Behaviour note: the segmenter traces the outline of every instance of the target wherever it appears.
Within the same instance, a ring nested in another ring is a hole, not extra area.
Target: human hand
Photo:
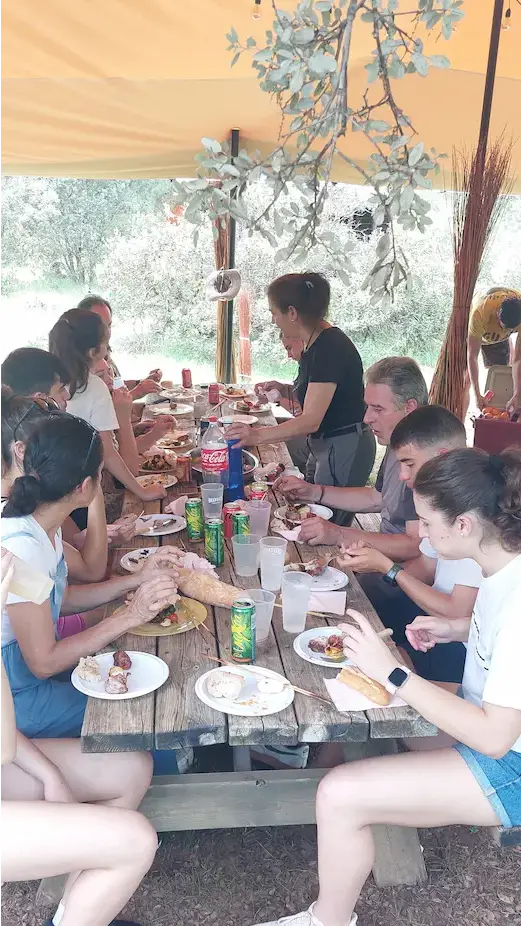
[[[174,604],[178,599],[177,584],[174,572],[169,570],[155,573],[154,577],[140,585],[130,599],[127,600],[127,606],[125,610],[127,628],[131,629],[143,623],[148,623],[161,611],[168,606]]]
[[[76,803],[76,799],[68,784],[63,778],[57,768],[53,767],[52,771],[50,771],[43,781],[44,793],[44,800],[48,802]]]
[[[159,368],[155,368],[148,373],[147,379],[152,380],[158,383],[162,380],[163,376],[163,371]]]
[[[393,561],[384,554],[372,547],[366,541],[357,541],[349,546],[342,544],[340,554],[337,558],[338,565],[342,568],[348,568],[358,573],[370,573],[375,572],[384,575],[392,568]]]
[[[338,623],[338,628],[344,635],[343,645],[345,655],[366,675],[384,685],[393,669],[399,667],[400,663],[383,640],[379,637],[365,616],[354,610],[350,609],[346,612],[357,624]]]
[[[6,602],[9,590],[9,586],[14,574],[13,554],[2,547],[1,550],[1,611],[5,609]]]
[[[261,395],[273,389],[280,391],[281,384],[277,381],[265,381],[255,385],[254,390],[256,395]]]
[[[321,487],[306,482],[294,476],[288,476],[283,474],[274,482],[273,489],[280,492],[290,500],[315,501],[320,497]]]
[[[225,435],[227,440],[235,440],[235,445],[233,446],[244,447],[249,446],[255,443],[253,428],[249,425],[236,422],[227,427],[226,429]]]
[[[136,385],[131,391],[131,393],[133,400],[139,399],[149,394],[157,394],[162,390],[159,384],[155,379],[147,378]]]
[[[453,628],[450,621],[445,619],[433,616],[426,616],[420,615],[410,624],[405,629],[405,633],[408,641],[413,649],[426,653],[438,643],[442,644],[451,642],[456,639],[453,635]]]
[[[521,411],[521,397],[515,393],[506,405],[506,410],[511,418],[517,414]]]
[[[154,425],[150,432],[149,431],[150,437],[154,437],[154,441],[159,440],[172,430],[176,429],[178,425],[177,421],[172,415],[157,415],[154,421]]]
[[[112,395],[112,399],[117,416],[123,415],[129,418],[132,412],[132,404],[133,400],[132,395],[128,389],[124,386],[113,390]]]
[[[137,519],[137,514],[131,514],[118,519],[112,524],[107,526],[107,532],[109,544],[123,543],[128,542],[134,538],[136,530],[135,526]]]
[[[135,436],[140,436],[151,431],[154,428],[155,424],[154,420],[150,419],[146,419],[138,422],[133,425],[133,428]],[[157,416],[161,418],[163,416]]]
[[[302,521],[298,540],[306,542],[312,546],[323,544],[334,545],[340,543],[341,533],[342,528],[320,517],[311,517]]]
[[[153,551],[147,558],[144,565],[138,574],[140,582],[145,582],[161,573],[165,572],[169,575],[173,574],[176,580],[178,576],[179,558],[179,551],[175,548],[171,546],[165,546]]]
[[[158,483],[154,483],[146,487],[140,486],[140,489],[135,494],[141,501],[145,502],[159,500],[166,497],[167,493],[165,488]]]

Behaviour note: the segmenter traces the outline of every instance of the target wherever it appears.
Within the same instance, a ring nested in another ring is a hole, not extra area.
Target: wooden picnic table
[[[234,773],[194,774],[156,778],[142,807],[159,831],[166,830],[302,823],[314,821],[314,794],[325,769],[251,772],[250,746],[342,743],[347,760],[397,752],[397,738],[432,736],[437,730],[409,706],[343,713],[329,705],[296,692],[293,704],[278,714],[262,717],[230,717],[200,702],[194,691],[196,679],[215,665],[208,656],[230,659],[230,610],[208,607],[207,626],[212,634],[194,631],[166,637],[143,637],[128,633],[117,642],[124,649],[154,653],[169,665],[169,680],[156,692],[135,700],[110,701],[89,699],[82,731],[82,749],[87,752],[131,751],[228,744],[234,749]],[[425,879],[425,869],[416,830],[381,826],[377,829],[377,858],[374,873],[379,884],[414,883]],[[257,656],[255,663],[283,674],[293,685],[327,696],[323,677],[334,677],[337,671],[305,662],[293,651],[294,636],[283,631],[281,609],[275,609],[268,643]],[[131,549],[163,543],[183,547],[204,556],[203,544],[189,544],[185,532],[161,538],[136,537],[132,543],[115,551],[112,561],[112,574],[120,572],[120,557]],[[383,627],[354,575],[350,572],[346,605],[363,613],[377,631]],[[217,571],[221,579],[240,588],[259,587],[259,580],[235,575],[230,541],[226,541],[225,565]],[[285,444],[265,444],[254,451],[263,463],[274,461],[292,464]],[[146,504],[146,514],[157,513],[179,495],[198,495],[196,484],[173,486],[165,500]],[[316,553],[305,544],[288,543],[291,561],[306,561]],[[308,616],[307,627],[336,626],[340,618]],[[127,492],[123,513],[142,511],[142,502]],[[272,414],[260,415],[259,424],[275,424]],[[273,509],[285,500],[270,491]],[[107,605],[110,614],[120,603]],[[183,417],[179,426],[190,423]]]

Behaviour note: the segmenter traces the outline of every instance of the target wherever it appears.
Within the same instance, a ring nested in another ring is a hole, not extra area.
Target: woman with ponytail
[[[99,490],[103,450],[99,433],[80,418],[62,413],[46,415],[34,424],[25,444],[22,475],[15,479],[3,508],[1,522],[2,545],[30,567],[34,580],[42,585],[44,600],[28,587],[27,594],[9,594],[6,608],[2,613],[2,656],[14,699],[18,730],[30,737],[79,736],[87,699],[73,687],[70,680],[62,681],[54,677],[76,666],[80,658],[96,652],[133,627],[149,620],[169,603],[175,590],[175,571],[160,569],[174,560],[168,550],[158,550],[139,574],[86,585],[67,585],[67,566],[60,527],[72,511],[92,504]],[[97,625],[62,640],[57,639],[56,628],[60,615],[87,611],[134,591],[139,585],[140,591],[131,602]]]
[[[436,457],[422,467],[415,480],[414,497],[421,533],[444,559],[474,558],[484,573],[471,618],[452,620],[421,615],[406,629],[410,645],[421,651],[456,640],[467,643],[467,654],[460,698],[420,677],[401,664],[361,613],[347,611],[358,626],[342,623],[345,653],[359,670],[399,696],[441,731],[435,738],[417,741],[416,751],[354,762],[336,768],[321,781],[317,797],[320,890],[318,900],[306,911],[283,919],[286,926],[356,926],[354,907],[374,861],[373,824],[421,827],[457,825],[521,827],[521,608],[521,450],[511,450],[494,457],[476,449],[460,449]],[[262,926],[275,926],[280,920]]]

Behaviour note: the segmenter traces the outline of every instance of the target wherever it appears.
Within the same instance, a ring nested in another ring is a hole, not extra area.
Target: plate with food
[[[164,488],[168,488],[174,486],[178,481],[177,477],[170,473],[157,473],[154,474],[138,476],[137,480],[142,487],[146,488],[152,485],[160,485]]]
[[[182,403],[178,403],[175,399],[170,399],[166,405],[157,405],[150,409],[150,413],[154,416],[172,412],[176,417],[180,417],[194,414],[194,406]]]
[[[243,399],[249,397],[249,390],[243,386],[239,385],[220,385],[220,393],[224,398],[235,399]]]
[[[181,452],[193,448],[193,441],[188,432],[177,432],[166,435],[157,441],[157,445],[161,450],[165,450],[173,452]]]
[[[230,408],[234,411],[245,414],[258,413],[266,413],[271,411],[271,406],[268,404],[260,402],[257,398],[249,396],[230,403]]]
[[[162,536],[179,532],[186,528],[186,522],[185,518],[175,515],[157,514],[151,515],[144,515],[140,517],[136,523],[136,534],[147,536]]]
[[[331,520],[333,517],[333,512],[330,508],[318,504],[296,503],[292,505],[283,506],[275,510],[274,517],[284,522],[286,526],[290,529],[300,526],[304,521],[312,517],[320,517],[325,520]]]
[[[336,591],[345,587],[349,581],[348,577],[344,572],[329,565],[331,558],[330,556],[317,556],[304,563],[300,562],[291,563],[284,567],[286,572],[301,572],[312,576],[313,581],[311,587],[312,592]]]
[[[232,666],[224,666],[212,669],[199,677],[195,685],[195,693],[203,703],[223,713],[239,716],[259,717],[277,713],[289,706],[294,701],[294,690],[286,679],[278,673],[260,666],[246,666],[237,664]]]
[[[176,455],[164,450],[158,453],[155,453],[149,456],[143,456],[140,461],[140,474],[147,475],[151,473],[171,473],[176,463]]]
[[[297,636],[293,643],[294,650],[301,658],[313,664],[331,668],[350,665],[351,661],[344,654],[342,642],[344,635],[327,626],[307,630]]]
[[[257,481],[265,481],[271,488],[281,475],[291,476],[300,479],[304,479],[304,476],[296,466],[289,466],[283,463],[271,462],[258,467],[254,474]]]
[[[181,596],[178,601],[164,609],[151,621],[133,629],[132,633],[142,636],[169,636],[184,633],[197,627],[205,621],[208,615],[207,607],[200,602]]]
[[[244,414],[232,414],[234,415],[220,417],[217,421],[222,424],[230,421],[234,423],[246,424],[252,426],[258,422],[259,418],[252,415]]]
[[[120,700],[140,697],[156,690],[168,679],[169,669],[166,663],[157,656],[143,652],[116,650],[118,651],[99,654],[95,656],[81,657],[79,664],[72,673],[71,680],[74,687],[87,696],[107,700]]]
[[[145,548],[140,548],[129,551],[122,556],[120,562],[120,566],[127,571],[132,573],[140,571],[142,567],[151,553],[160,549],[157,547]]]

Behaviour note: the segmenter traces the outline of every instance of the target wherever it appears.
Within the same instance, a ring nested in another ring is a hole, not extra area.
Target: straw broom
[[[467,332],[472,299],[476,283],[487,248],[490,244],[495,229],[506,207],[506,195],[511,192],[513,179],[510,173],[512,142],[506,142],[502,135],[484,157],[479,148],[474,154],[453,151],[453,192],[452,207],[453,219],[452,232],[454,263],[454,294],[452,311],[431,386],[429,401],[444,406],[463,420],[467,377]]]

